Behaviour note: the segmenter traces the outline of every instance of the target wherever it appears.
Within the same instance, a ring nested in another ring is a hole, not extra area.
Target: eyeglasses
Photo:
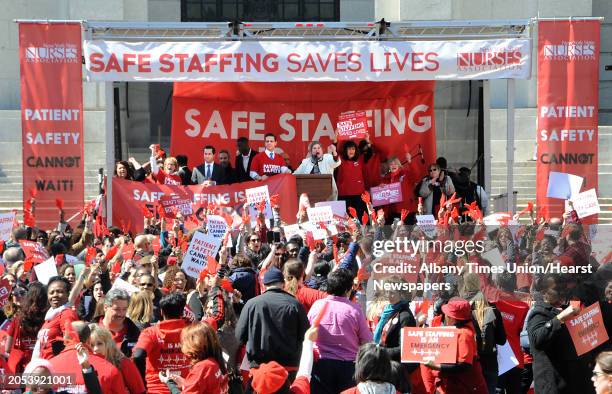
[[[155,285],[152,283],[140,283],[140,286],[143,287],[152,287]]]
[[[433,168],[428,170],[430,171],[428,172],[434,172],[439,170],[437,168]]]

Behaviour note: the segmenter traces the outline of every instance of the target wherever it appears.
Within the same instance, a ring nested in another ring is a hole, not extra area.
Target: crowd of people
[[[451,175],[442,159],[428,167],[429,175],[408,187],[417,199],[416,212],[437,214],[438,225],[433,229],[413,224],[405,207],[375,210],[366,189],[376,183],[400,181],[410,172],[411,157],[389,159],[383,167],[368,139],[357,144],[345,142],[339,155],[333,144],[324,155],[322,144],[315,142],[295,173],[335,173],[337,196],[347,202],[347,215],[335,221],[336,234],[323,225],[326,237],[315,241],[307,228],[288,238],[278,212],[283,201],[273,201],[274,219],[230,220],[242,216],[231,207],[208,205],[206,213],[228,217],[228,230],[218,251],[195,278],[183,269],[185,253],[194,234],[208,231],[205,220],[189,230],[185,218],[146,217],[143,233],[133,234],[117,227],[106,228],[97,210],[86,211],[78,224],[60,223],[52,231],[15,223],[10,240],[2,246],[2,282],[8,289],[8,299],[0,314],[0,374],[68,375],[70,382],[53,386],[27,384],[24,391],[42,393],[69,392],[110,393],[358,393],[362,394],[405,393],[507,393],[612,393],[612,355],[609,340],[579,356],[566,325],[581,309],[599,302],[606,331],[612,333],[612,272],[608,255],[598,260],[592,254],[589,231],[570,210],[560,218],[529,218],[517,226],[484,224],[482,190],[470,180],[469,168]],[[184,158],[169,158],[155,145],[147,167],[119,161],[115,175],[126,179],[170,184],[215,183],[260,179],[291,171],[289,163],[275,152],[276,138],[268,133],[264,152],[254,153],[246,139],[239,139],[235,168],[229,167],[229,153],[221,150],[217,164],[215,147],[204,148],[204,163],[189,171]],[[402,330],[407,327],[451,327],[457,328],[456,363],[402,363]],[[410,254],[376,253],[379,242],[404,240],[479,241],[484,245],[481,251],[417,250]],[[40,281],[24,241],[36,242],[56,264],[59,275]],[[498,351],[507,342],[517,362],[500,375]],[[511,267],[554,267],[584,267],[569,273],[518,272]],[[394,271],[379,273],[376,266],[396,267],[399,260],[418,267],[415,276]],[[496,249],[503,260],[501,270],[485,270],[495,264],[482,255]],[[375,287],[375,281],[421,285],[397,290]],[[445,269],[423,273],[418,268],[431,265]],[[302,196],[301,211],[309,205],[307,196]],[[4,392],[14,392],[1,377]]]
[[[419,199],[423,200],[422,214],[437,214],[441,195],[450,198],[454,193],[466,204],[476,203],[483,214],[487,214],[489,198],[485,190],[470,179],[471,169],[464,166],[455,170],[447,168],[446,158],[441,157],[427,168],[427,174],[421,174],[410,153],[406,152],[404,157],[393,156],[383,159],[370,139],[369,133],[362,141],[339,141],[336,136],[325,152],[322,142],[314,141],[309,144],[307,155],[294,171],[289,156],[277,147],[277,139],[273,133],[266,133],[264,139],[264,149],[259,152],[252,149],[247,138],[242,137],[237,140],[234,165],[231,165],[230,154],[226,149],[218,152],[214,146],[208,145],[203,148],[203,163],[189,169],[187,156],[168,157],[158,145],[150,145],[151,156],[149,162],[140,165],[134,158],[116,163],[115,176],[128,180],[173,185],[221,185],[256,180],[264,180],[273,175],[283,173],[306,174],[332,174],[332,192],[329,199],[346,201],[346,205],[355,208],[360,218],[366,208],[360,196],[373,187],[400,182],[403,200],[385,207],[388,224],[400,216],[403,208],[411,212],[406,223],[413,224]],[[458,212],[463,213],[466,209],[461,205]],[[415,156],[424,156],[420,149]]]

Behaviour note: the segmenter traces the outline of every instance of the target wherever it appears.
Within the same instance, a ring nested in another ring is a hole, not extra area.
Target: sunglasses
[[[140,286],[143,287],[152,287],[155,285],[152,283],[141,283]]]
[[[433,169],[429,169],[429,172],[434,172],[439,170],[435,168],[434,168]]]

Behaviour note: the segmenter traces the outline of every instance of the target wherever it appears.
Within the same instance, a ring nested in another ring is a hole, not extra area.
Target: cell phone
[[[280,243],[281,241],[281,236],[280,232],[275,232],[277,231],[273,232],[273,239],[274,243]]]
[[[267,231],[266,235],[267,241],[268,244],[272,244],[274,241],[274,232],[272,231]]]

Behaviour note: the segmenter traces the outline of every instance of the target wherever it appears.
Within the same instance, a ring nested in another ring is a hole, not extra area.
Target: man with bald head
[[[153,250],[152,245],[148,235],[141,234],[135,237],[134,239],[135,255],[137,260],[148,255],[153,255]]]
[[[3,254],[2,258],[6,263],[9,269],[15,262],[25,260],[25,254],[21,248],[17,247],[9,247]]]

